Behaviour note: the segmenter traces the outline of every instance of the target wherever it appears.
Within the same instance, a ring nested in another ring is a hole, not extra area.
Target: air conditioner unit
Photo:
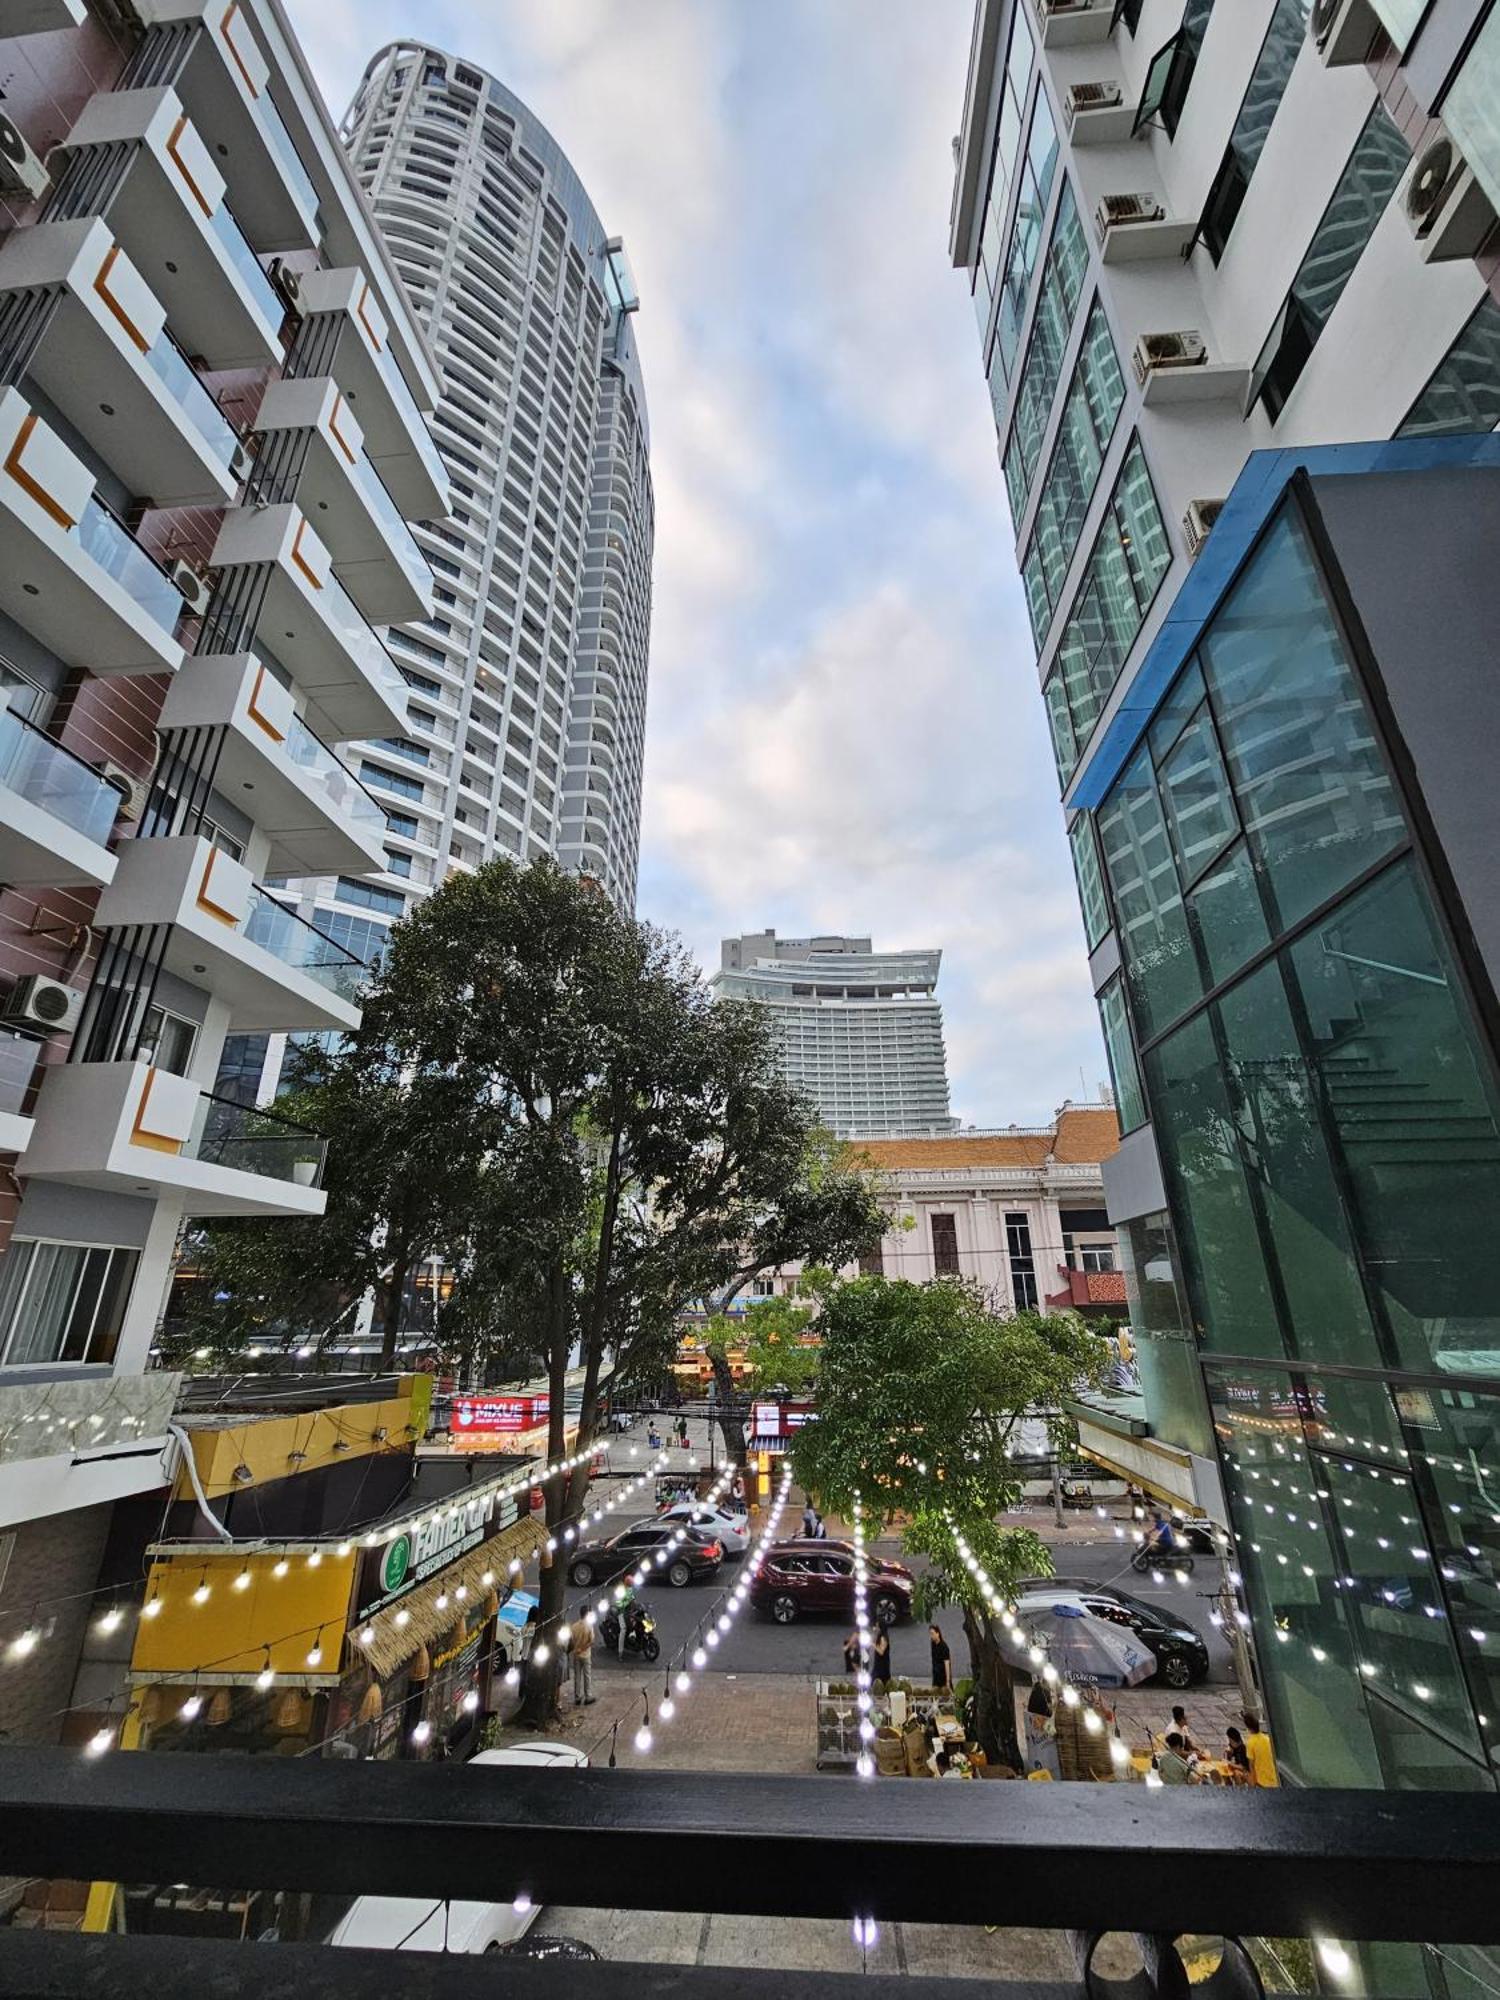
[[[12,121],[0,114],[0,188],[39,198],[46,193],[51,183],[47,167]]]
[[[300,274],[286,266],[282,260],[276,259],[270,265],[269,274],[276,288],[289,308],[300,316],[302,312]]]
[[[212,594],[211,586],[191,564],[179,559],[171,565],[170,575],[172,583],[181,595],[188,610],[200,615],[206,611]]]
[[[1195,499],[1190,501],[1182,519],[1185,547],[1189,556],[1195,558],[1201,550],[1225,504],[1224,499]]]
[[[5,1020],[13,1024],[25,1024],[53,1031],[70,1030],[76,1023],[84,1002],[84,992],[45,975],[33,974],[25,977],[12,989],[5,1007]]]
[[[1344,66],[1361,63],[1366,59],[1381,22],[1370,0],[1313,0],[1308,22],[1308,31],[1326,66]]]
[[[1088,82],[1071,84],[1067,89],[1064,102],[1066,116],[1070,124],[1079,113],[1120,106],[1122,102],[1121,86],[1115,83]]]
[[[1136,341],[1133,352],[1133,367],[1138,384],[1144,386],[1152,374],[1163,369],[1201,365],[1207,362],[1207,348],[1201,334],[1194,330],[1142,334]]]
[[[1102,246],[1111,227],[1165,219],[1165,209],[1156,196],[1147,192],[1105,195],[1098,204],[1095,215],[1096,237]]]
[[[119,795],[121,803],[119,810],[121,816],[133,820],[139,819],[149,791],[149,784],[111,760],[105,760],[100,769],[100,775]]]
[[[1443,133],[1432,141],[1417,160],[1404,199],[1405,213],[1427,261],[1448,261],[1477,256],[1497,221],[1496,212],[1452,139]]]
[[[230,474],[238,484],[248,477],[256,462],[256,455],[247,443],[238,443],[234,448],[230,463]]]

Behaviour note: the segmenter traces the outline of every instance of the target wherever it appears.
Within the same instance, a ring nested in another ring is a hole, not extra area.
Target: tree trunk
[[[743,1396],[734,1380],[727,1353],[722,1344],[715,1342],[706,1347],[717,1391],[716,1419],[724,1439],[726,1458],[743,1472],[749,1462],[749,1451],[745,1431],[750,1405],[749,1399]]]
[[[382,1334],[380,1365],[382,1372],[389,1370],[396,1363],[401,1314],[410,1267],[409,1260],[404,1256],[398,1256],[385,1283],[384,1293],[380,1306],[380,1319]]]
[[[963,1615],[970,1656],[970,1668],[974,1683],[974,1739],[992,1762],[1007,1764],[1024,1774],[1025,1762],[1016,1732],[1012,1671],[1005,1661],[988,1619],[966,1607]]]

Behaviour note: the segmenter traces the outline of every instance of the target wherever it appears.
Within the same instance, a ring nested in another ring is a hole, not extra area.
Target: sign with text
[[[452,1410],[452,1429],[455,1434],[516,1433],[533,1429],[547,1422],[550,1411],[550,1397],[546,1394],[514,1397],[484,1396],[460,1396],[455,1398]]]
[[[494,1490],[471,1499],[457,1498],[431,1518],[411,1525],[376,1549],[364,1551],[359,1581],[357,1618],[362,1621],[393,1603],[520,1518],[514,1494],[501,1499]]]

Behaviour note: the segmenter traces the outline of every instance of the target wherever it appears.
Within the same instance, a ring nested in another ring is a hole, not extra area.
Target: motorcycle
[[[1194,1569],[1194,1558],[1190,1551],[1181,1547],[1163,1549],[1149,1542],[1136,1549],[1131,1558],[1130,1567],[1138,1574],[1148,1574],[1152,1569],[1177,1570],[1190,1575]]]
[[[653,1664],[660,1656],[660,1642],[656,1635],[656,1622],[648,1611],[636,1607],[629,1616],[624,1643],[625,1656],[635,1654]],[[619,1615],[611,1609],[600,1621],[598,1631],[599,1643],[609,1652],[618,1654],[620,1641]]]

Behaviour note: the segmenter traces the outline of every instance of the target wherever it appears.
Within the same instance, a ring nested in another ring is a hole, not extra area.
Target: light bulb
[[[404,1628],[410,1621],[410,1612],[404,1608],[397,1610],[394,1621],[398,1628]]]
[[[523,1891],[517,1894],[513,1901],[512,1907],[514,1912],[519,1915],[524,1915],[530,1912],[533,1906],[531,1897]]]
[[[267,1664],[257,1676],[255,1685],[262,1692],[269,1690],[274,1683],[275,1677],[274,1670]]]
[[[550,1657],[550,1650],[544,1642],[533,1648],[531,1656],[534,1663],[539,1666],[545,1665]]]
[[[857,1775],[862,1778],[870,1778],[874,1776],[876,1768],[874,1758],[865,1750],[857,1757],[855,1767]]]
[[[720,1614],[717,1624],[718,1630],[722,1633],[727,1633],[731,1628],[732,1621],[728,1613]]]
[[[242,1592],[249,1587],[251,1580],[250,1572],[245,1568],[234,1579],[232,1588],[238,1592]]]
[[[200,1696],[195,1693],[189,1696],[183,1703],[179,1711],[180,1719],[190,1721],[196,1717],[202,1708],[202,1701]]]
[[[1319,1939],[1317,1943],[1318,1956],[1324,1967],[1332,1977],[1339,1979],[1346,1977],[1351,1969],[1352,1962],[1346,1949],[1338,1941]]]
[[[375,1635],[375,1628],[368,1624],[358,1633],[360,1643],[367,1646],[374,1642]]]
[[[479,1695],[477,1690],[471,1689],[464,1695],[461,1705],[464,1711],[471,1714],[477,1711],[479,1704]]]
[[[691,1677],[685,1670],[678,1673],[674,1684],[679,1694],[684,1694],[688,1692],[691,1686]]]
[[[431,1737],[431,1725],[425,1718],[417,1722],[412,1731],[413,1742],[424,1743]]]
[[[142,1606],[141,1617],[147,1619],[152,1619],[158,1616],[161,1610],[161,1601],[159,1597],[154,1596]]]
[[[306,1656],[306,1663],[309,1668],[317,1668],[321,1663],[323,1657],[321,1643],[315,1643]]]
[[[1144,1781],[1147,1787],[1154,1788],[1161,1788],[1165,1782],[1157,1770],[1147,1770]]]
[[[717,1630],[710,1630],[705,1634],[706,1643],[709,1648],[716,1648],[720,1642]]]
[[[280,1578],[285,1576],[288,1572],[289,1566],[285,1558],[281,1558],[273,1567],[273,1576]]]
[[[314,1551],[308,1554],[307,1563],[307,1567],[311,1569],[320,1566],[322,1561],[322,1554],[318,1551]]]
[[[861,1719],[858,1729],[859,1738],[867,1744],[874,1741],[876,1734],[876,1728],[869,1718]]]
[[[521,1680],[518,1666],[512,1665],[508,1669],[504,1677],[505,1685],[512,1689],[516,1688]]]
[[[652,1747],[653,1739],[652,1732],[649,1726],[643,1724],[636,1732],[633,1740],[636,1751],[642,1754],[649,1753]]]
[[[192,1593],[192,1602],[199,1606],[207,1602],[211,1594],[210,1586],[205,1582],[201,1582]]]
[[[675,1714],[675,1704],[669,1695],[661,1700],[658,1707],[658,1716],[661,1721],[670,1721]]]
[[[98,1756],[111,1749],[114,1743],[114,1733],[109,1727],[101,1727],[85,1744],[85,1754],[92,1756]]]
[[[1095,1710],[1090,1709],[1085,1712],[1084,1719],[1085,1729],[1092,1734],[1099,1734],[1103,1726],[1101,1719]]]
[[[123,1611],[117,1606],[112,1606],[98,1619],[97,1630],[102,1635],[107,1635],[117,1630],[123,1620]]]
[[[565,1623],[558,1627],[555,1636],[556,1643],[561,1648],[567,1647],[570,1642],[572,1635],[570,1626]]]

